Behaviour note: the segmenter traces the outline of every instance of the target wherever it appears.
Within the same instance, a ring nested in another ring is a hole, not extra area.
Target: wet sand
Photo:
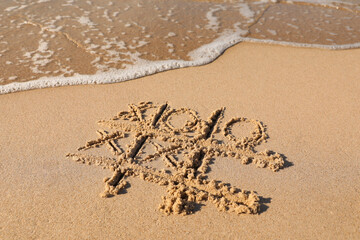
[[[223,1],[155,0],[107,1],[99,0],[83,1],[73,0],[33,1],[23,0],[18,2],[6,1],[0,3],[0,88],[0,94],[30,89],[53,86],[116,82],[132,79],[175,68],[205,64],[214,60],[227,48],[241,41],[275,42],[284,44],[339,49],[360,47],[360,25],[359,4],[349,2],[320,4],[312,2],[304,3],[299,2],[247,0]]]
[[[2,178],[0,185],[0,239],[50,239],[78,239],[101,238],[111,239],[136,238],[243,238],[247,239],[280,238],[312,238],[359,239],[360,210],[359,203],[360,164],[359,137],[360,104],[358,100],[360,75],[360,70],[355,64],[360,59],[360,50],[335,51],[243,43],[229,49],[217,61],[205,66],[175,70],[117,84],[62,87],[26,91],[0,96],[0,174]],[[242,164],[239,160],[220,156],[210,166],[207,176],[246,190],[253,190],[261,197],[259,214],[239,214],[219,211],[213,203],[205,202],[191,214],[184,216],[172,214],[167,216],[158,210],[162,195],[166,195],[166,188],[134,177],[128,177],[129,186],[111,199],[98,197],[104,189],[103,178],[111,176],[111,171],[97,166],[86,166],[66,158],[67,153],[74,152],[88,141],[97,138],[98,120],[111,118],[118,112],[127,110],[127,104],[149,101],[161,104],[167,103],[174,108],[189,108],[197,111],[201,119],[206,120],[214,110],[226,107],[224,118],[225,122],[233,117],[242,117],[259,120],[266,126],[269,140],[254,148],[260,152],[268,149],[281,153],[285,158],[285,166],[277,172]]]

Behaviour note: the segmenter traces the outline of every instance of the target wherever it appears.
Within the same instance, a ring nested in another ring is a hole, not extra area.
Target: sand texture
[[[19,92],[0,96],[0,208],[0,239],[155,239],[160,238],[191,239],[358,239],[360,235],[360,153],[359,149],[360,89],[360,69],[356,65],[360,58],[360,50],[335,51],[297,48],[248,43],[242,43],[225,52],[219,59],[209,65],[170,71],[118,84],[62,87]]]

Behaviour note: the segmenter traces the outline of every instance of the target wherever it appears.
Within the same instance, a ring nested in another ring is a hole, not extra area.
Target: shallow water
[[[354,0],[340,1],[321,0],[295,1],[236,1],[215,0],[211,1],[179,0],[123,0],[119,1],[93,0],[37,0],[6,0],[0,2],[0,89],[0,94],[5,93],[42,87],[94,83],[107,83],[123,81],[175,68],[205,64],[214,60],[227,48],[241,41],[253,41],[335,49],[360,47],[360,3]]]

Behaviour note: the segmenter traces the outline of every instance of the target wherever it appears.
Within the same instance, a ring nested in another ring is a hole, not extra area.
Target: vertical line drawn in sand
[[[148,182],[156,183],[162,186],[167,186],[167,196],[163,196],[159,209],[165,214],[189,214],[195,211],[196,204],[211,202],[221,211],[251,214],[259,213],[261,204],[259,196],[254,192],[239,189],[215,180],[209,180],[206,174],[211,161],[219,157],[228,157],[238,159],[243,164],[254,163],[257,167],[268,168],[275,172],[284,167],[284,157],[278,153],[266,150],[262,152],[257,152],[253,149],[268,138],[265,127],[260,121],[243,118],[233,118],[221,129],[220,125],[224,115],[225,107],[214,111],[207,120],[202,120],[195,111],[187,108],[173,109],[167,104],[157,105],[150,102],[140,102],[142,103],[129,105],[129,111],[122,111],[109,120],[102,120],[98,122],[99,125],[110,129],[111,133],[105,130],[98,130],[99,138],[88,142],[83,146],[79,148],[77,153],[70,153],[65,156],[77,162],[90,165],[92,164],[101,166],[114,172],[112,177],[104,179],[105,189],[101,197],[109,197],[119,194],[128,184],[126,180],[130,177],[137,177]],[[237,138],[232,131],[233,126],[237,123],[253,124],[254,128],[250,137]],[[107,145],[113,157],[98,156],[80,153],[88,150],[103,146]],[[159,170],[145,164],[161,159],[170,170]],[[173,119],[183,115],[189,118],[181,127],[174,127]],[[123,150],[117,141],[134,136],[134,140]],[[142,158],[145,146],[150,146],[156,151]],[[215,138],[214,134],[219,134],[227,138],[229,142],[223,143]]]

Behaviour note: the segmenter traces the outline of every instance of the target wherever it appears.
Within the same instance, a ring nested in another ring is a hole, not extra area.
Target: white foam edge
[[[320,44],[300,43],[283,41],[279,41],[268,39],[262,39],[250,38],[246,37],[241,40],[243,42],[262,43],[279,45],[286,46],[294,47],[309,48],[314,48],[330,50],[344,50],[351,49],[360,48],[360,42],[356,43],[349,44],[335,45],[324,45]]]
[[[178,60],[148,61],[142,60],[141,63],[127,68],[128,69],[111,70],[104,72],[99,72],[92,75],[77,75],[69,77],[42,77],[36,80],[24,82],[15,82],[5,85],[0,86],[0,94],[12,93],[15,92],[42,88],[63,86],[91,84],[99,84],[116,83],[134,79],[164,71],[186,67],[203,65],[212,62],[228,48],[241,41],[241,38],[237,32],[236,34],[229,34],[221,36],[211,43],[204,45],[190,53],[191,61]]]
[[[142,77],[169,70],[187,67],[204,65],[213,61],[223,53],[228,48],[240,42],[248,42],[273,44],[296,47],[317,48],[335,50],[341,50],[355,48],[360,48],[360,43],[337,45],[326,45],[288,42],[284,41],[278,41],[266,39],[260,39],[241,37],[242,31],[234,33],[222,35],[211,43],[204,45],[189,53],[191,61],[177,60],[151,61],[141,61],[141,64],[135,65],[126,69],[112,70],[105,72],[101,72],[91,75],[82,75],[78,74],[70,77],[43,77],[35,80],[24,82],[15,82],[5,85],[0,85],[0,95],[3,94],[34,89],[63,86],[93,84],[100,84],[117,83]]]

